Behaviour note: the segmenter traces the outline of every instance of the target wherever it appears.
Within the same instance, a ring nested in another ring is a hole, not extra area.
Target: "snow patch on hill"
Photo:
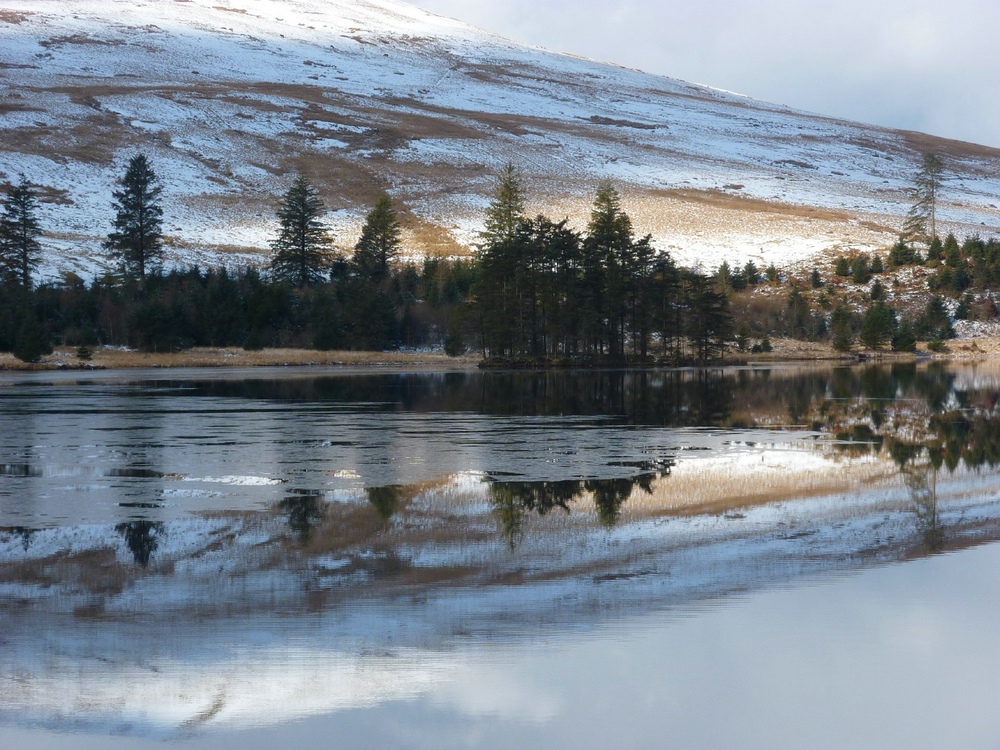
[[[946,227],[962,234],[1000,232],[1000,157],[996,151],[820,117],[676,80],[528,47],[393,0],[185,0],[2,0],[0,27],[0,184],[24,174],[43,188],[47,246],[55,251],[44,269],[49,278],[69,270],[90,277],[108,265],[99,243],[109,227],[111,192],[130,155],[145,150],[163,179],[171,262],[238,265],[260,262],[274,228],[275,205],[295,174],[302,171],[321,189],[342,247],[352,247],[361,218],[380,190],[388,189],[412,224],[438,228],[406,235],[411,254],[459,251],[473,242],[481,225],[483,201],[500,166],[511,160],[524,169],[536,209],[584,225],[595,183],[605,177],[619,182],[638,231],[650,233],[684,262],[708,265],[751,258],[781,265],[831,248],[876,247],[890,243],[908,207],[908,190],[922,149],[942,151],[949,177],[940,209]]]

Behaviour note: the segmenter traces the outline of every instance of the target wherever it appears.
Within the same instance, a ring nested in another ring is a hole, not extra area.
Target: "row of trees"
[[[710,360],[720,357],[731,343],[747,349],[751,338],[778,334],[810,339],[829,337],[838,348],[850,348],[858,339],[868,348],[881,348],[887,339],[905,349],[913,338],[939,338],[951,329],[932,314],[902,316],[886,303],[882,284],[872,287],[871,306],[859,313],[842,302],[816,308],[798,287],[792,289],[785,307],[740,293],[765,282],[781,283],[777,267],[759,268],[752,262],[734,270],[724,262],[712,278],[679,266],[647,236],[637,237],[617,191],[609,182],[599,185],[584,233],[542,215],[527,217],[523,181],[512,164],[502,172],[487,212],[478,257],[472,262],[428,261],[422,269],[398,264],[402,228],[390,198],[383,194],[371,208],[350,260],[335,251],[321,196],[302,176],[296,179],[280,201],[268,272],[188,269],[165,273],[160,180],[143,154],[131,160],[114,196],[114,218],[104,246],[121,273],[92,283],[33,289],[32,278],[41,254],[37,199],[25,179],[11,190],[0,216],[0,280],[10,292],[0,304],[0,346],[38,357],[50,339],[67,343],[115,343],[151,349],[175,349],[193,345],[294,346],[364,348],[447,343],[453,353],[470,346],[499,361],[554,359],[600,362]],[[904,233],[884,263],[881,255],[838,259],[836,273],[863,284],[892,267],[926,262],[937,270],[928,282],[933,290],[953,292],[1000,283],[1000,242],[972,239],[961,245],[951,236],[942,242],[935,235],[935,202],[941,177],[941,161],[930,155],[917,178],[916,199]],[[817,270],[810,280],[813,289],[825,286]],[[913,247],[919,241],[929,241],[926,257]]]
[[[162,227],[164,213],[161,200],[162,185],[146,156],[140,153],[132,158],[113,196],[114,217],[103,247],[125,279],[143,284],[149,275],[162,269],[165,257]],[[277,213],[279,229],[271,244],[272,254],[270,269],[273,280],[301,288],[328,281],[337,268],[343,271],[343,261],[334,250],[329,227],[320,219],[326,210],[317,191],[300,175],[283,197]],[[20,183],[11,189],[0,216],[0,281],[30,288],[41,257],[42,228],[38,216],[38,200],[29,182],[22,175]],[[401,240],[400,225],[390,198],[383,193],[368,216],[352,259],[358,275],[377,282],[385,279],[398,254]]]
[[[543,215],[527,218],[523,182],[512,164],[502,174],[487,213],[479,257],[479,272],[472,317],[484,356],[499,358],[586,358],[620,362],[630,359],[646,360],[654,356],[676,360],[690,357],[703,362],[721,356],[732,337],[732,320],[725,295],[707,277],[690,270],[678,268],[668,253],[655,249],[650,236],[636,238],[629,215],[622,210],[620,195],[609,182],[599,185],[586,232],[582,235],[569,227],[566,220],[556,222]]]
[[[503,173],[487,215],[480,253],[475,263],[428,261],[422,270],[398,264],[402,229],[391,199],[383,194],[369,213],[350,260],[335,252],[321,197],[305,178],[298,176],[280,202],[268,274],[191,269],[164,274],[163,212],[160,181],[145,156],[139,153],[130,162],[115,194],[113,228],[102,245],[121,271],[89,285],[73,284],[33,291],[32,274],[39,261],[37,202],[25,180],[11,194],[5,208],[2,261],[6,284],[20,287],[20,293],[8,295],[0,346],[38,353],[46,347],[18,347],[19,338],[37,338],[39,326],[62,343],[126,343],[148,349],[171,349],[194,345],[299,345],[320,347],[383,348],[401,343],[434,343],[446,338],[453,352],[470,343],[489,357],[524,358],[556,356],[598,358],[610,361],[652,357],[710,359],[720,356],[733,336],[726,296],[705,276],[676,266],[668,254],[654,249],[650,236],[636,238],[617,191],[609,184],[600,185],[586,235],[543,216],[526,218],[522,180],[511,164]]]

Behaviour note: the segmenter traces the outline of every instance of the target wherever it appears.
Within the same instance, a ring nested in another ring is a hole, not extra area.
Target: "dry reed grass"
[[[232,368],[289,366],[300,367],[380,367],[443,370],[474,368],[479,360],[472,357],[452,357],[436,352],[389,352],[323,351],[292,349],[268,349],[257,351],[247,351],[237,348],[196,348],[174,353],[149,353],[112,348],[96,348],[90,361],[81,361],[76,356],[75,350],[57,349],[37,364],[26,364],[5,353],[0,354],[0,370],[44,370],[78,368],[85,369],[189,368],[218,367]]]

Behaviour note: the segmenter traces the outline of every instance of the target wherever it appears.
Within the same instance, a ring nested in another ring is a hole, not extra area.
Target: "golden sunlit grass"
[[[17,370],[36,370],[70,368],[117,369],[154,368],[314,366],[367,367],[388,367],[430,369],[468,369],[476,366],[478,359],[473,357],[452,357],[436,352],[386,352],[322,351],[295,349],[266,349],[258,351],[248,351],[238,348],[196,348],[174,353],[149,353],[111,348],[95,348],[89,361],[79,360],[74,349],[57,349],[36,365],[21,362],[9,354],[0,354],[0,369]]]

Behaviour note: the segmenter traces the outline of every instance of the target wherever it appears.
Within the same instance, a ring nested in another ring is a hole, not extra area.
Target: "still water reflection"
[[[993,678],[1000,656],[993,642],[1000,531],[1000,373],[993,367],[894,366],[890,367],[646,372],[382,374],[269,371],[4,375],[0,390],[0,743],[20,747],[135,746],[169,740],[192,746],[245,748],[300,741],[344,746],[461,747],[663,745],[665,732],[685,747],[941,747],[982,747],[1000,743]],[[937,692],[943,685],[966,696],[941,716],[925,705],[884,696]]]

